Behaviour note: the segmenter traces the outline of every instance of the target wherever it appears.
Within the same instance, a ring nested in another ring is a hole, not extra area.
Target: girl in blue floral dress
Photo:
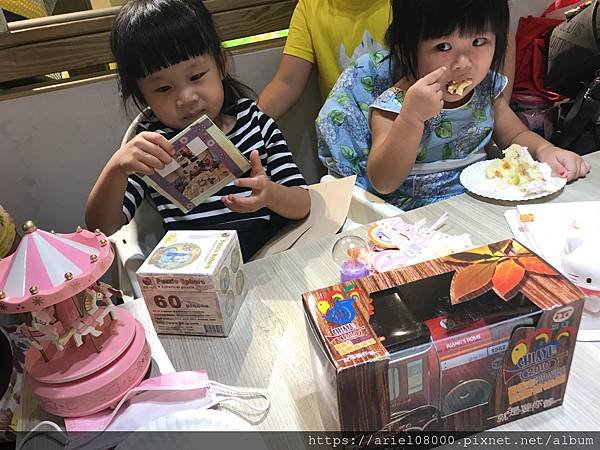
[[[368,109],[370,104],[391,85],[390,61],[388,51],[376,51],[359,57],[345,69],[338,79],[320,111],[316,121],[317,146],[320,160],[332,173],[343,176],[357,175],[357,184],[372,191],[366,169],[368,156],[371,145],[371,134],[368,127]]]
[[[574,180],[589,172],[589,165],[577,154],[554,146],[526,128],[510,108],[501,94],[507,83],[506,77],[498,72],[503,63],[506,52],[509,16],[507,0],[392,0],[392,22],[386,34],[390,54],[387,58],[382,55],[371,59],[372,69],[379,67],[373,74],[371,95],[376,97],[361,109],[368,119],[370,138],[363,138],[358,147],[354,146],[358,139],[348,140],[350,149],[345,152],[356,159],[346,159],[340,144],[338,154],[330,156],[320,146],[320,154],[324,162],[335,163],[333,170],[344,175],[348,167],[359,172],[359,181],[367,175],[366,187],[383,194],[386,200],[405,210],[429,204],[465,192],[459,181],[460,171],[468,165],[485,158],[485,146],[493,138],[502,149],[514,143],[527,147],[534,158],[549,164],[555,175]],[[320,140],[332,134],[322,122],[331,124],[331,118],[341,121],[341,116],[331,111],[325,116],[322,110],[317,125]],[[366,64],[364,57],[355,64],[354,73]],[[337,83],[357,83],[343,79],[353,71],[349,70]],[[387,89],[376,89],[387,81]],[[365,169],[364,161],[366,153],[369,159]],[[346,113],[342,120],[350,121]],[[359,126],[355,131],[365,132]]]

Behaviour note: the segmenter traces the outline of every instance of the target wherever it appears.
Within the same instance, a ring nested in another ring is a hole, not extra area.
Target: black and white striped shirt
[[[123,213],[129,223],[144,198],[149,198],[162,217],[166,230],[179,229],[233,229],[237,230],[245,261],[261,247],[288,221],[265,207],[253,213],[239,213],[232,211],[221,202],[220,197],[227,195],[251,196],[251,189],[234,186],[232,182],[189,212],[185,214],[166,198],[145,183],[142,178],[132,174],[128,179],[123,205]],[[306,186],[305,181],[294,161],[281,132],[274,121],[260,111],[254,101],[245,98],[239,100],[233,111],[228,113],[236,117],[236,123],[227,136],[248,160],[252,150],[258,150],[263,167],[271,180],[285,186]],[[168,128],[156,118],[152,117],[140,124],[136,132],[149,131],[157,132],[170,139],[180,131]],[[242,176],[249,176],[250,170]]]

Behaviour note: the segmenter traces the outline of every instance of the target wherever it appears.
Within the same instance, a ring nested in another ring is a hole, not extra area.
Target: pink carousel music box
[[[109,269],[115,255],[105,235],[98,230],[92,232],[78,228],[76,232],[68,234],[57,234],[40,230],[29,220],[23,227],[25,234],[15,253],[0,261],[0,313],[14,314],[31,313],[31,323],[21,325],[17,330],[32,344],[26,355],[25,364],[29,386],[47,412],[64,417],[77,417],[92,414],[116,404],[127,392],[144,378],[151,361],[150,349],[142,326],[125,310],[114,306],[110,298],[117,290],[97,280]]]

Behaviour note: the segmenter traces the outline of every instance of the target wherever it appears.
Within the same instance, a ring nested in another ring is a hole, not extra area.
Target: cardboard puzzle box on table
[[[186,230],[168,231],[136,273],[143,296],[157,333],[169,334],[226,336],[230,333],[247,290],[239,241],[235,230],[194,231]]]
[[[516,241],[511,239],[399,269],[305,293],[303,299],[315,377],[319,382],[319,392],[323,422],[327,430],[354,431],[477,431],[486,429],[562,404],[583,306],[583,294],[549,265]]]

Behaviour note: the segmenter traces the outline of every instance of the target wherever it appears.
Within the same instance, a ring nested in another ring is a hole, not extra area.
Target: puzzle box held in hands
[[[240,177],[251,168],[249,162],[226,136],[205,114],[199,119],[170,140],[175,150],[172,161],[163,168],[148,176],[143,177],[145,181],[184,212],[188,212],[235,179]]]

